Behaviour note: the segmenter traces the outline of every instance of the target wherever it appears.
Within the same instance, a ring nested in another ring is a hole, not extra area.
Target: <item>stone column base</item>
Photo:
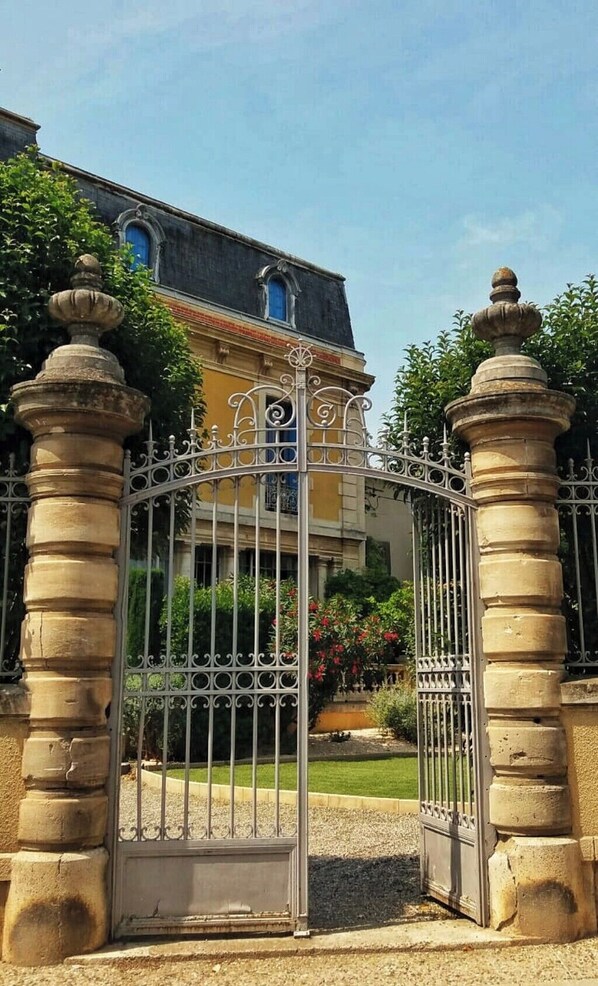
[[[499,841],[489,864],[491,926],[498,930],[504,930],[550,942],[572,941],[596,931],[596,916],[589,887],[585,885],[588,878],[587,869],[583,867],[578,841],[569,837],[515,837]]]
[[[92,951],[104,945],[108,936],[108,923],[106,881],[108,854],[104,847],[88,851],[55,853],[30,851],[19,851],[13,858],[10,890],[6,906],[2,955],[4,961],[21,966],[39,966],[60,963],[69,955]]]

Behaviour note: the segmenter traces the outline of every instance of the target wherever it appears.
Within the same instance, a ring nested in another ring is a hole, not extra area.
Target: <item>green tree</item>
[[[134,658],[144,655],[147,633],[147,654],[158,660],[161,651],[160,618],[163,605],[164,589],[164,573],[158,569],[152,569],[149,574],[149,588],[150,602],[147,608],[148,571],[142,568],[132,568],[129,575],[128,613],[127,622],[127,654]]]
[[[117,248],[110,230],[99,220],[91,203],[82,198],[74,181],[56,164],[47,163],[34,148],[0,165],[0,475],[7,470],[11,453],[15,454],[18,470],[28,457],[29,435],[16,425],[9,398],[12,385],[35,376],[51,350],[69,339],[63,327],[51,321],[46,306],[52,293],[68,288],[74,260],[84,252],[97,256],[103,268],[105,290],[120,300],[126,310],[122,326],[102,337],[102,343],[116,354],[124,368],[127,383],[150,396],[154,436],[158,442],[173,434],[179,441],[186,436],[192,406],[196,407],[196,424],[200,428],[204,409],[199,365],[192,356],[185,331],[155,295],[149,271],[143,268],[131,269],[130,251]],[[12,516],[12,539],[8,570],[7,628],[3,659],[7,668],[15,665],[22,612],[22,576],[24,564],[25,515]],[[6,560],[2,555],[7,521],[7,515],[0,516],[0,566],[3,570]],[[142,449],[143,433],[128,440],[133,454]],[[157,508],[156,523],[166,528],[167,508]],[[185,523],[185,501],[180,496],[179,527]]]
[[[575,398],[576,406],[570,430],[557,440],[557,457],[559,464],[565,466],[568,458],[578,460],[586,454],[586,442],[589,441],[595,455],[598,447],[598,279],[593,275],[588,275],[580,285],[570,285],[543,310],[544,319],[541,332],[527,341],[524,351],[537,359],[546,371],[550,388],[567,393]]]
[[[589,275],[579,286],[571,285],[543,309],[543,326],[537,334],[525,342],[522,351],[538,360],[547,373],[549,386],[572,395],[577,402],[571,429],[557,441],[558,465],[565,466],[569,458],[578,459],[585,454],[587,439],[596,454],[598,443],[598,281],[594,275]],[[458,311],[450,330],[441,332],[436,341],[407,347],[405,359],[396,376],[393,404],[386,418],[391,445],[400,448],[405,414],[412,435],[419,440],[427,436],[433,444],[442,441],[446,404],[468,392],[471,378],[480,362],[492,354],[492,346],[475,338],[471,330],[471,316]],[[453,447],[460,444],[452,439]]]
[[[366,565],[362,570],[343,569],[328,578],[324,588],[325,599],[330,599],[336,596],[340,596],[353,602],[361,615],[367,615],[376,610],[378,603],[389,598],[400,586],[400,581],[389,574],[387,561],[380,543],[368,536],[366,546]]]
[[[0,440],[3,457],[13,450],[22,459],[29,439],[15,424],[9,397],[11,385],[34,377],[51,350],[68,340],[63,327],[52,322],[46,310],[49,296],[68,287],[74,261],[82,252],[97,255],[104,271],[104,289],[123,303],[126,315],[119,329],[102,337],[102,345],[116,353],[125,371],[127,383],[149,395],[152,403],[151,415],[156,440],[164,440],[171,434],[180,439],[188,429],[191,405],[197,408],[196,422],[201,422],[204,406],[200,394],[201,372],[190,350],[186,333],[154,293],[150,273],[143,266],[132,270],[130,250],[117,248],[112,233],[98,218],[93,205],[81,196],[73,179],[66,175],[57,163],[49,164],[32,148],[25,153],[0,164]],[[139,448],[144,436],[133,436],[128,445],[134,451]]]
[[[451,329],[440,333],[436,340],[406,347],[404,363],[397,372],[392,407],[384,419],[388,430],[388,439],[391,446],[400,448],[406,419],[410,435],[420,442],[426,436],[433,445],[442,442],[445,419],[444,408],[449,402],[468,392],[471,377],[482,360],[491,354],[492,350],[488,344],[476,339],[471,330],[471,316],[460,311],[455,314]],[[453,439],[454,446],[459,444]]]
[[[590,274],[578,285],[570,285],[543,309],[542,329],[524,343],[521,351],[537,359],[546,372],[549,386],[572,396],[577,401],[570,430],[558,438],[556,443],[557,463],[562,475],[566,474],[570,458],[579,466],[586,455],[588,443],[594,459],[598,458],[598,278]],[[404,363],[397,373],[393,404],[386,418],[391,446],[401,447],[405,414],[412,434],[417,441],[426,436],[437,446],[442,441],[446,404],[468,392],[471,378],[480,362],[492,353],[492,347],[474,338],[471,328],[471,316],[459,312],[455,317],[452,329],[441,334],[436,341],[408,347]],[[585,650],[593,654],[598,653],[598,632],[592,607],[595,594],[591,522],[589,513],[582,512],[576,517],[579,551],[575,552],[571,517],[564,513],[560,515],[561,535],[560,555],[564,574],[564,611],[567,618],[570,654],[580,655],[582,650],[578,632],[578,603],[575,572],[579,569],[585,632]],[[463,448],[457,440],[450,439],[453,448]]]
[[[400,585],[399,580],[389,575],[366,567],[360,571],[345,569],[336,573],[327,580],[325,586],[325,600],[341,597],[354,603],[360,615],[368,615],[376,610],[378,602],[388,599],[391,595]]]

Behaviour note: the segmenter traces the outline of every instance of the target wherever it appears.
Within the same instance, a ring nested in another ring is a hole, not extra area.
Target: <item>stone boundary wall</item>
[[[326,706],[319,715],[312,733],[320,734],[337,731],[343,732],[348,731],[374,728],[375,724],[370,718],[367,711],[367,703],[370,696],[366,695],[348,701],[336,700]]]
[[[598,781],[596,775],[596,765],[598,761],[598,677],[561,683],[561,695],[564,725],[567,743],[568,775],[571,797],[573,835],[578,839],[589,886],[589,893],[594,895],[598,912]]]
[[[0,688],[0,884],[0,941],[4,918],[4,911],[10,883],[13,856],[18,850],[18,824],[20,800],[25,796],[25,786],[22,776],[22,765],[23,747],[28,731],[29,709],[29,698],[25,689],[19,684],[2,684]]]

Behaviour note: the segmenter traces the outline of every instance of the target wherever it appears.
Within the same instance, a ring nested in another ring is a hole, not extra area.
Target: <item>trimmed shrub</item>
[[[171,650],[173,662],[186,660],[188,648],[190,583],[187,577],[176,577],[172,601]],[[241,575],[238,580],[237,603],[237,653],[247,655],[254,652],[255,610],[255,578]],[[231,653],[233,641],[234,592],[232,579],[219,582],[216,587],[215,630],[215,653],[223,656]],[[193,600],[193,653],[202,656],[211,652],[212,592],[210,587],[195,589]],[[259,608],[258,629],[259,651],[265,654],[268,650],[276,611],[275,582],[262,577],[259,584]],[[163,634],[166,626],[166,612],[163,608],[161,623]],[[281,586],[281,594],[285,595],[293,584]]]
[[[397,685],[383,687],[372,696],[368,704],[368,714],[378,728],[390,731],[395,738],[405,740],[412,743],[417,743],[417,698],[415,689],[411,685],[402,683]]]
[[[406,657],[409,665],[413,664],[415,657],[415,629],[414,590],[413,583],[405,580],[390,596],[387,600],[380,602],[376,608],[386,629],[392,630],[398,634],[399,643],[397,649],[397,655],[400,655],[399,659]]]
[[[164,699],[160,696],[146,698],[143,714],[142,756],[163,759],[165,751],[171,760],[184,760],[187,723],[190,735],[189,757],[193,761],[205,761],[208,752],[209,714],[207,699],[192,700],[190,706],[184,693],[188,685],[188,673],[176,673],[188,662],[190,615],[190,580],[179,576],[175,581],[171,604],[170,671],[164,672],[157,661],[156,671],[148,676],[146,687],[158,693],[169,691],[168,730],[164,741]],[[211,652],[212,600],[211,588],[196,588],[192,596],[193,616],[192,653],[200,679],[203,657]],[[246,657],[254,652],[255,608],[255,580],[247,575],[238,579],[236,652]],[[215,653],[224,659],[232,653],[233,635],[234,593],[232,580],[225,580],[216,585],[215,626]],[[212,755],[216,761],[230,757],[231,706],[224,695],[213,700],[211,727],[213,740]],[[145,573],[135,574],[130,597],[130,654],[143,654],[145,599]],[[269,653],[276,610],[275,585],[271,580],[261,579],[259,586],[258,640],[260,653]],[[251,753],[253,736],[253,706],[249,697],[240,696],[235,704],[235,756],[240,759]],[[266,754],[274,743],[275,705],[266,698],[258,707],[258,743],[261,754]],[[136,755],[142,701],[133,696],[126,701],[125,730],[128,755]],[[294,744],[292,724],[296,717],[296,707],[280,702],[280,721],[282,752]],[[152,629],[161,635],[160,645],[151,654],[165,653],[167,615],[166,606],[160,594],[161,613],[158,618],[152,608]],[[133,692],[142,686],[141,676],[133,671],[128,677],[127,688]],[[223,660],[223,678],[226,674],[226,660]],[[152,607],[154,603],[154,584],[152,580]],[[288,593],[288,586],[282,586],[282,594]]]
[[[127,654],[134,658],[140,657],[144,654],[146,626],[146,608],[147,570],[142,568],[132,568],[129,575],[129,589],[127,627]],[[160,637],[160,616],[162,608],[164,592],[164,573],[158,569],[153,569],[150,574],[150,598],[148,632],[148,655],[159,656],[161,644]]]

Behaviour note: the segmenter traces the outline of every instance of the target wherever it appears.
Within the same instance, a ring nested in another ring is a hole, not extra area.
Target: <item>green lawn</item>
[[[417,755],[375,760],[330,760],[312,761],[309,765],[309,790],[313,792],[407,799],[418,799]],[[280,789],[296,789],[296,764],[283,762],[280,766]],[[273,789],[274,785],[274,764],[260,764],[257,768],[257,787]],[[234,783],[239,786],[252,787],[252,768],[250,764],[236,766]],[[212,783],[226,784],[230,782],[229,766],[214,766]],[[189,780],[203,782],[207,780],[207,768],[192,768]],[[184,778],[185,774],[183,769],[172,768],[169,772],[169,776]]]

